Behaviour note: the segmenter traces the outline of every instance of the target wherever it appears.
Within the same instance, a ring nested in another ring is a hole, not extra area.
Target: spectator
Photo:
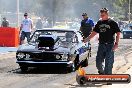
[[[22,30],[20,40],[20,44],[23,44],[26,36],[28,43],[30,41],[30,37],[33,26],[32,20],[29,18],[28,19],[28,14],[26,13],[25,12],[24,17],[25,18],[22,22],[21,27],[21,32]]]
[[[87,38],[90,34],[92,30],[93,26],[94,28],[94,23],[92,19],[87,16],[87,13],[83,13],[82,15],[83,19],[81,22],[81,25],[80,30],[82,33],[84,38]]]
[[[117,23],[113,20],[114,19],[109,18],[109,12],[107,8],[102,8],[100,11],[100,16],[102,19],[98,21],[89,37],[88,37],[82,41],[86,42],[90,40],[98,33],[99,33],[99,43],[96,59],[96,66],[98,70],[98,73],[101,74],[105,74],[107,75],[112,74],[112,70],[114,61],[114,52],[118,47],[118,45],[120,37],[120,30]],[[103,67],[103,63],[105,60],[105,64]],[[116,33],[116,37],[115,39],[115,35]]]
[[[2,22],[1,27],[9,27],[9,24],[8,19],[7,21],[5,17],[4,17]]]

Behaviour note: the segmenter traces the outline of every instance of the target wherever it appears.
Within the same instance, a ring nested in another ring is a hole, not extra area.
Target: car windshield
[[[40,30],[42,31],[38,31],[34,32],[34,33],[31,38],[29,44],[33,44],[34,45],[38,43],[38,37],[41,35],[50,35],[57,36],[59,38],[59,42],[62,43],[64,43],[62,45],[65,43],[71,43],[69,44],[76,43],[78,40],[76,36],[76,33],[72,31],[60,31],[56,30],[58,31],[54,30],[56,31],[52,30],[53,31],[49,30]]]

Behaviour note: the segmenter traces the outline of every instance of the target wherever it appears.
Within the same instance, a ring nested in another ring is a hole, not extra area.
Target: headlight
[[[30,55],[28,54],[26,54],[26,58],[30,58]]]
[[[60,55],[56,55],[56,59],[60,59],[62,57]]]
[[[31,60],[29,53],[28,55],[27,53],[24,59],[27,60]]]
[[[68,54],[64,53],[62,56],[62,60],[68,60]]]
[[[25,56],[25,54],[23,53],[18,53],[17,56],[18,59],[23,59]]]

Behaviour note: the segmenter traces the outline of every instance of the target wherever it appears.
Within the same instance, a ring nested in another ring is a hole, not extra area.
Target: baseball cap
[[[102,12],[108,12],[110,11],[106,8],[103,8],[99,11]]]
[[[87,16],[87,13],[83,13],[82,16]]]

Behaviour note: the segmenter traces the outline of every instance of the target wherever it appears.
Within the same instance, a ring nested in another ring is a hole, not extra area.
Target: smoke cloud
[[[22,13],[27,12],[33,14],[34,14],[41,17],[42,16],[44,16],[52,18],[56,20],[58,20],[68,18],[81,18],[82,13],[87,13],[89,17],[90,17],[96,21],[99,19],[99,9],[103,7],[108,7],[111,11],[112,9],[112,8],[108,3],[107,5],[107,0],[18,0],[20,1],[19,6],[20,4],[20,12]],[[4,12],[10,12],[14,13],[18,10],[16,10],[17,4],[17,0],[0,0],[0,14],[2,14]]]

